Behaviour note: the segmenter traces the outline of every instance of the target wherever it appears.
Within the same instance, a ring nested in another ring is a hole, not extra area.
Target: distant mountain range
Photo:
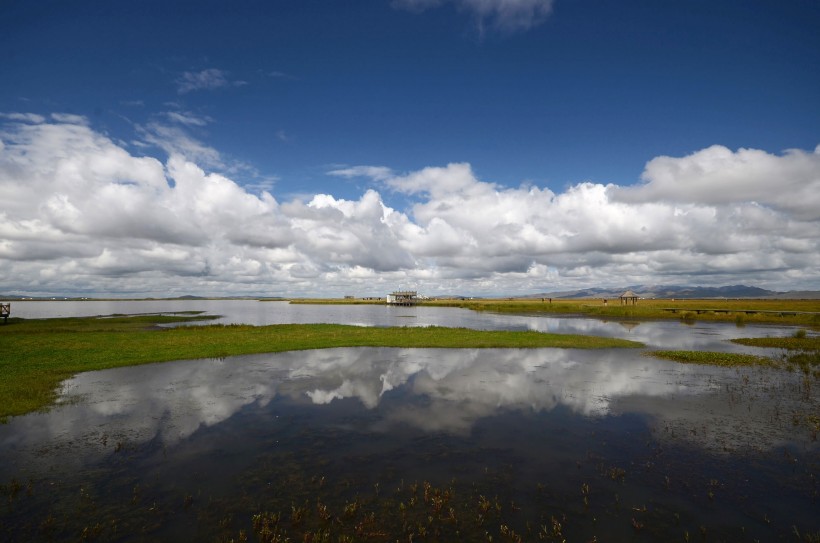
[[[682,299],[718,299],[722,298],[773,299],[820,299],[820,291],[794,291],[780,292],[744,285],[735,285],[714,287],[655,285],[632,285],[614,288],[592,288],[562,291],[548,291],[524,296],[516,295],[508,295],[517,298],[603,298],[616,299],[627,290],[631,290],[641,298]],[[66,297],[62,296],[48,297],[27,297],[0,293],[0,300],[6,301],[19,300],[84,300],[104,298]],[[186,295],[167,299],[190,300],[223,299],[219,297],[213,298]],[[241,296],[236,298],[224,297],[224,299],[285,299],[260,296]],[[437,296],[433,299],[472,299],[468,296],[452,295],[450,296]]]
[[[550,297],[555,298],[616,298],[629,289],[642,298],[684,299],[719,298],[816,299],[820,299],[820,291],[795,291],[781,292],[743,285],[735,285],[716,287],[653,285],[632,285],[616,288],[592,288],[576,290],[555,292],[547,292],[526,296],[530,298]]]

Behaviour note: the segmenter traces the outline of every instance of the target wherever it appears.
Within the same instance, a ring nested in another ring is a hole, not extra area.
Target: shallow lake
[[[590,318],[542,315],[517,315],[480,312],[457,308],[416,306],[412,307],[399,307],[383,305],[305,305],[282,302],[261,302],[254,300],[148,300],[144,301],[98,301],[12,302],[12,308],[14,317],[29,318],[75,317],[120,314],[177,313],[196,311],[219,316],[217,320],[203,321],[196,324],[241,324],[262,325],[292,323],[328,323],[367,326],[439,326],[491,330],[530,330],[554,333],[581,334],[632,339],[656,348],[752,352],[747,348],[730,343],[725,340],[743,337],[786,336],[794,333],[795,327],[756,325],[738,326],[717,322],[698,322],[686,324],[676,320],[662,321],[608,321]]]
[[[481,541],[650,541],[799,541],[820,534],[817,479],[820,457],[817,382],[798,373],[766,368],[723,368],[676,364],[644,356],[645,349],[589,351],[557,349],[415,349],[349,348],[176,362],[80,374],[64,383],[60,404],[49,412],[14,418],[0,428],[0,540],[201,541],[253,541]],[[391,324],[384,313],[419,324],[543,330],[628,337],[658,347],[732,350],[731,337],[789,334],[790,328],[668,322],[618,323],[591,319],[479,314],[448,309],[341,306],[356,313],[348,321],[368,325]],[[331,306],[293,306],[260,302],[262,313],[295,310],[307,320],[344,312]],[[94,314],[187,310],[130,310]]]

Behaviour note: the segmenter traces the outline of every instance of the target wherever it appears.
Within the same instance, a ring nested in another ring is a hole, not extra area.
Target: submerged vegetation
[[[62,502],[41,505],[48,481],[14,481],[0,488],[6,511],[37,511],[42,517],[25,520],[11,518],[0,530],[10,540],[108,541],[113,540],[146,541],[178,540],[183,532],[189,540],[235,543],[254,541],[261,543],[310,542],[474,541],[519,543],[525,541],[599,541],[598,536],[606,533],[607,541],[704,541],[707,533],[717,541],[754,541],[756,535],[781,536],[789,532],[800,535],[792,541],[812,543],[820,534],[814,524],[804,518],[794,520],[790,528],[773,524],[764,511],[759,518],[750,515],[741,526],[707,516],[700,518],[668,498],[686,497],[701,507],[731,507],[738,503],[736,482],[707,478],[704,474],[628,469],[608,463],[599,449],[593,456],[580,456],[575,467],[560,478],[568,483],[537,479],[525,482],[516,479],[512,466],[492,465],[466,479],[453,477],[446,481],[408,480],[380,470],[373,477],[354,469],[341,476],[326,475],[319,465],[324,459],[305,450],[305,458],[289,454],[261,454],[253,465],[236,474],[232,484],[245,490],[234,495],[217,493],[192,482],[185,489],[151,481],[129,485],[118,472],[112,480],[84,480],[74,504],[61,495]],[[650,485],[660,488],[660,499],[649,501],[629,491]],[[642,460],[655,458],[651,447],[635,451]],[[147,454],[136,448],[130,452],[137,458],[119,460],[124,464],[139,464],[137,453]],[[659,448],[661,443],[649,438],[649,444]],[[453,452],[464,460],[463,451]]]
[[[540,333],[531,331],[483,331],[460,328],[428,327],[365,327],[330,324],[296,324],[261,326],[237,325],[214,325],[159,328],[157,324],[212,318],[204,316],[141,315],[133,317],[42,319],[38,320],[10,319],[8,325],[0,326],[0,351],[14,355],[0,358],[0,417],[23,414],[50,405],[56,397],[58,383],[79,372],[156,362],[201,358],[217,358],[236,355],[340,347],[461,348],[588,348],[641,347],[640,342],[591,336]]]
[[[764,366],[775,366],[775,361],[769,358],[755,355],[734,353],[701,351],[670,351],[650,351],[644,354],[650,356],[687,364],[698,364],[730,367],[759,365]]]
[[[749,354],[700,351],[648,351],[645,355],[687,364],[698,364],[730,367],[745,366],[766,366],[787,369],[798,369],[807,375],[813,375],[820,378],[820,350],[801,350],[797,353],[791,352],[779,357],[773,358]],[[787,340],[791,338],[752,338],[741,340],[731,340],[735,342],[750,345],[756,345],[758,339],[766,346],[781,346],[774,342],[765,342],[761,340],[780,339]],[[787,347],[793,350],[798,350],[798,347]]]
[[[820,336],[807,337],[804,330],[798,330],[793,336],[789,337],[740,338],[731,340],[735,343],[748,346],[768,348],[779,348],[794,351],[820,351]]]
[[[783,349],[785,353],[779,359],[785,367],[798,369],[808,376],[813,374],[816,378],[820,378],[820,336],[808,336],[805,330],[799,329],[791,337],[738,338],[730,341],[738,344],[755,347]]]

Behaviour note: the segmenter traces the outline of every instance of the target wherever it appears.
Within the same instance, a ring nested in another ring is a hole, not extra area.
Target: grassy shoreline
[[[433,307],[453,307],[481,311],[512,314],[517,313],[525,314],[530,313],[586,316],[604,319],[669,320],[680,320],[688,323],[701,320],[708,321],[734,322],[738,325],[758,323],[805,326],[820,329],[820,300],[781,300],[749,299],[727,300],[695,299],[676,300],[664,299],[641,300],[635,305],[620,305],[618,299],[609,299],[605,306],[602,299],[551,299],[520,299],[438,300],[425,300],[419,305]],[[290,304],[345,305],[375,304],[383,306],[384,300],[344,299],[291,299]],[[673,314],[669,309],[677,309]]]
[[[238,355],[342,347],[457,348],[634,348],[643,346],[637,342],[603,337],[544,333],[528,331],[481,331],[462,328],[422,327],[402,327],[382,328],[327,324],[296,324],[261,326],[233,325],[214,325],[168,328],[157,328],[158,324],[212,318],[200,316],[142,315],[133,317],[45,319],[39,320],[11,319],[7,325],[0,325],[0,372],[0,419],[44,408],[53,403],[59,383],[77,373],[133,365],[186,359],[215,358]]]

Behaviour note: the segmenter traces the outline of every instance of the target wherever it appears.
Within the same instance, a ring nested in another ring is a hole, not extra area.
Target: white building
[[[386,296],[388,306],[389,305],[397,305],[408,306],[417,304],[419,300],[418,295],[416,291],[396,291]]]

